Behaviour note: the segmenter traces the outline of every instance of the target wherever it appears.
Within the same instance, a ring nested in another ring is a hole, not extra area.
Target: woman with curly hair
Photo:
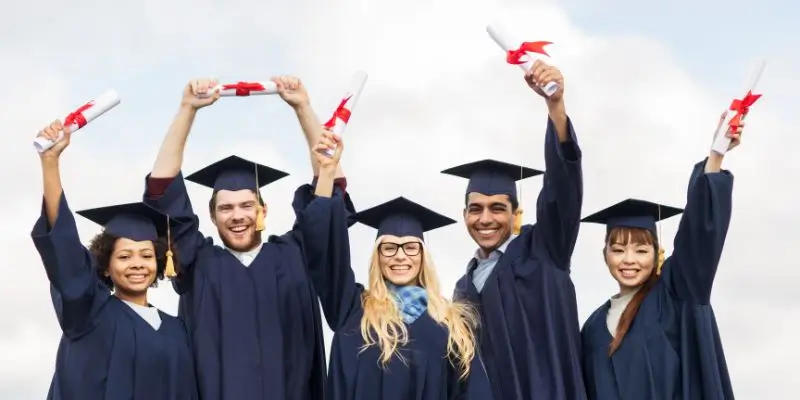
[[[467,304],[450,301],[442,296],[429,248],[425,244],[423,233],[456,222],[402,197],[353,215],[352,204],[341,187],[334,188],[333,180],[342,148],[342,142],[327,131],[314,150],[319,155],[320,173],[314,191],[315,196],[298,213],[311,275],[329,325],[334,332],[329,368],[328,387],[329,398],[333,400],[371,399],[376,400],[408,400],[491,399],[488,382],[476,351],[476,315]],[[367,287],[357,284],[350,263],[348,231],[348,218],[377,229],[377,237],[371,253]],[[331,159],[321,153],[335,146],[337,151]]]
[[[104,231],[95,237],[87,250],[80,242],[75,221],[64,195],[60,177],[59,156],[69,143],[70,131],[56,121],[40,132],[40,136],[57,142],[52,148],[40,154],[44,186],[42,213],[32,231],[33,241],[42,259],[51,287],[51,297],[63,334],[58,350],[55,370],[47,399],[80,399],[85,400],[121,398],[132,399],[197,400],[195,375],[188,336],[182,321],[160,311],[147,302],[148,289],[174,269],[168,238],[169,234],[169,218],[141,203],[132,203],[77,212],[104,227]]]

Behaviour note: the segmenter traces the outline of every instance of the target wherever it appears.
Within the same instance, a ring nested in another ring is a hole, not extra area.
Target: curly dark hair
[[[110,290],[114,291],[114,284],[110,277],[106,276],[105,273],[108,269],[110,264],[110,260],[114,250],[115,245],[119,237],[103,231],[91,240],[89,248],[90,253],[97,259],[97,268],[96,272],[97,276]],[[155,249],[157,266],[156,273],[156,279],[150,287],[157,287],[158,281],[164,279],[164,275],[166,266],[166,252],[168,247],[166,238],[160,237],[154,244]],[[174,265],[178,266],[177,257],[173,248],[173,261]]]

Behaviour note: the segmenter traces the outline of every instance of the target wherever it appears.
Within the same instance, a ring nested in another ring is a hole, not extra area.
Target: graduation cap
[[[580,221],[584,222],[605,224],[607,233],[616,228],[622,227],[644,229],[650,231],[654,237],[658,237],[656,223],[660,221],[682,213],[683,209],[668,206],[643,200],[629,198],[586,217]],[[664,253],[663,248],[659,248],[659,259],[658,272],[663,262]]]
[[[106,233],[136,241],[142,241],[149,240],[154,242],[160,237],[167,236],[168,249],[166,255],[167,259],[165,271],[165,276],[171,278],[176,276],[172,256],[171,246],[170,217],[141,202],[137,202],[77,211],[78,214],[104,227]]]
[[[378,230],[377,237],[384,235],[405,236],[412,236],[423,240],[423,233],[435,229],[455,223],[456,221],[401,196],[353,215],[352,219]]]
[[[254,190],[259,201],[261,200],[259,189],[289,175],[288,173],[275,169],[233,155],[214,163],[186,177],[190,181],[213,189],[214,193],[221,190],[237,191],[247,189]],[[263,218],[264,212],[263,207],[259,207],[256,222],[258,231],[264,230]]]
[[[543,174],[545,172],[521,166],[489,159],[478,161],[446,169],[442,173],[470,179],[466,190],[467,194],[474,192],[489,196],[503,194],[508,195],[511,200],[519,202],[516,185],[516,181]],[[519,206],[515,216],[514,233],[518,234],[521,228],[522,210]]]

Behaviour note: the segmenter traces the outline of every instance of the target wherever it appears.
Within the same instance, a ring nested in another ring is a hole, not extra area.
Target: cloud
[[[347,147],[343,161],[356,206],[363,209],[402,194],[459,220],[466,181],[438,174],[443,168],[478,159],[495,158],[538,168],[544,167],[542,144],[547,112],[541,99],[523,84],[519,68],[504,63],[502,53],[484,32],[487,21],[498,21],[518,40],[549,40],[557,43],[549,49],[566,76],[567,103],[584,151],[585,214],[625,197],[642,197],[682,207],[690,167],[707,154],[717,114],[734,93],[707,84],[714,77],[700,76],[682,60],[682,49],[640,29],[606,34],[586,23],[578,26],[565,10],[548,2],[439,0],[393,4],[351,0],[334,2],[217,2],[207,1],[145,2],[130,6],[86,0],[69,5],[24,3],[0,30],[4,37],[27,35],[0,45],[9,62],[0,66],[9,86],[0,94],[2,167],[0,179],[7,191],[0,204],[5,211],[0,236],[15,272],[0,282],[0,299],[9,306],[0,311],[0,353],[5,361],[0,372],[0,398],[42,398],[47,391],[59,335],[48,296],[46,277],[28,235],[41,206],[39,166],[29,140],[42,125],[112,86],[121,93],[123,104],[76,134],[63,159],[64,186],[73,210],[137,199],[163,135],[177,107],[182,85],[192,76],[212,74],[224,80],[257,79],[279,73],[297,74],[308,85],[316,111],[324,119],[333,110],[354,71],[361,68],[371,75],[345,136]],[[799,59],[782,55],[770,61],[761,86],[766,94],[749,117],[744,144],[724,162],[736,175],[734,216],[713,297],[737,394],[743,398],[786,398],[799,349],[790,333],[800,329],[798,301],[791,283],[800,277],[793,246],[800,238],[792,228],[800,222],[792,207],[798,170],[786,141]],[[186,149],[185,172],[190,172],[234,152],[293,174],[263,190],[270,207],[268,230],[279,234],[291,226],[290,195],[310,174],[304,142],[290,109],[277,98],[227,98],[200,113]],[[581,231],[572,265],[583,319],[616,290],[599,257],[603,228],[585,225]],[[475,247],[462,227],[458,225],[431,232],[428,237],[448,295]],[[364,281],[373,231],[358,225],[350,231],[356,278]],[[205,209],[209,190],[191,185],[189,190],[206,233],[214,232]],[[531,219],[542,178],[531,178],[522,183],[523,205]],[[151,302],[174,314],[178,300],[166,284],[154,291]],[[751,65],[744,61],[708,67],[744,79]],[[87,241],[98,228],[79,218],[79,232]],[[661,224],[669,250],[677,219]],[[40,19],[43,7],[58,19]]]

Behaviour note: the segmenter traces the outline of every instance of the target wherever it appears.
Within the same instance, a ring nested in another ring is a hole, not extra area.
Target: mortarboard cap
[[[256,191],[262,187],[289,175],[289,174],[242,158],[234,155],[216,162],[186,177],[185,179],[213,189],[214,191],[225,190],[235,191],[247,189]]]
[[[137,202],[77,211],[78,214],[104,227],[106,232],[115,236],[137,241],[143,241],[147,240],[154,241],[161,237],[166,236],[167,232],[168,217],[156,210],[141,202]]]
[[[176,276],[172,257],[170,231],[170,218],[166,215],[141,202],[137,202],[77,211],[78,214],[104,227],[106,233],[116,236],[136,241],[150,240],[155,242],[159,237],[167,236],[168,247],[166,255],[167,260],[165,272],[165,276],[169,278]]]
[[[406,236],[412,236],[423,240],[423,233],[435,229],[455,223],[456,221],[403,197],[396,198],[353,215],[353,219],[378,230],[377,236],[392,235],[401,237]]]
[[[441,171],[443,173],[469,179],[466,193],[470,193],[475,192],[489,196],[501,194],[505,194],[517,201],[517,196],[516,181],[542,174],[542,171],[489,159],[479,161],[458,166]]]
[[[606,224],[607,232],[615,228],[620,227],[637,228],[649,230],[657,238],[656,222],[663,220],[682,213],[682,209],[638,199],[627,199],[584,218],[582,222]]]

